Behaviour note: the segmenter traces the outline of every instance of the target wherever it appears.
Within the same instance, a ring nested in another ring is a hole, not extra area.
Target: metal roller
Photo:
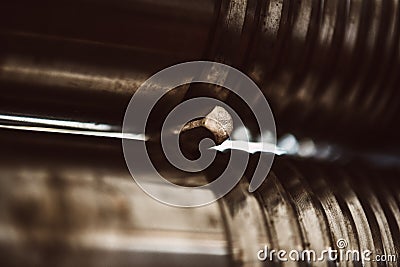
[[[78,264],[89,266],[107,265],[124,266],[133,264],[143,266],[202,266],[210,264],[214,266],[334,266],[398,266],[391,259],[384,262],[338,261],[321,260],[313,262],[295,261],[281,262],[276,259],[260,260],[257,253],[264,248],[279,250],[312,250],[319,254],[328,247],[337,248],[336,241],[343,239],[347,242],[346,249],[361,251],[368,249],[376,255],[399,256],[400,210],[398,172],[378,169],[364,170],[356,163],[341,167],[319,163],[282,158],[277,161],[261,188],[252,194],[247,191],[248,183],[246,177],[226,196],[210,205],[194,209],[176,208],[159,203],[140,190],[129,174],[119,153],[85,153],[80,156],[68,157],[68,151],[83,151],[87,149],[62,149],[62,153],[55,147],[47,148],[40,157],[32,158],[35,150],[28,146],[14,147],[9,157],[2,156],[1,177],[1,199],[0,232],[1,262],[7,266],[11,265],[70,266]],[[207,182],[208,174],[204,173],[195,176],[186,174],[173,181],[186,186],[200,185]],[[176,171],[165,169],[164,173],[171,178],[178,177]],[[148,180],[156,186],[157,182]]]
[[[24,113],[44,109],[43,100],[50,98],[46,113],[57,114],[58,105],[69,106],[76,103],[67,113],[64,108],[59,116],[72,117],[79,113],[95,120],[99,117],[119,123],[129,97],[141,82],[164,67],[190,60],[214,60],[232,65],[242,70],[258,83],[268,98],[280,123],[277,128],[283,133],[289,131],[342,141],[355,140],[360,143],[372,141],[376,144],[386,130],[392,136],[396,136],[399,96],[397,89],[399,22],[398,16],[399,8],[398,1],[359,0],[347,1],[280,1],[204,1],[200,4],[196,1],[119,1],[115,2],[91,1],[58,2],[40,1],[20,1],[3,1],[1,5],[1,85],[8,91],[3,97],[9,109]],[[210,95],[224,100],[243,111],[250,128],[255,129],[245,109],[233,95],[229,96],[221,91],[194,87],[186,95]],[[22,95],[32,91],[41,93],[32,93],[32,101],[18,107]],[[62,86],[69,97],[54,95],[55,90]],[[174,102],[183,98],[177,97]]]

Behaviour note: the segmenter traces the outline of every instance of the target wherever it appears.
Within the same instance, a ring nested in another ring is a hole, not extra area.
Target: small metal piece
[[[200,127],[202,127],[210,131],[213,135],[214,139],[217,144],[220,144],[227,139],[228,139],[233,130],[233,121],[231,115],[223,108],[217,105],[206,117],[196,120],[192,121],[188,123],[182,128],[181,133]]]

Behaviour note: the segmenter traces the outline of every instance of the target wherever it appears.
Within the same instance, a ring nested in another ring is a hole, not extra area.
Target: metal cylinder
[[[1,262],[7,265],[75,266],[80,263],[89,266],[107,265],[122,266],[133,264],[144,266],[202,266],[210,264],[214,266],[332,266],[396,266],[396,262],[389,260],[383,262],[337,261],[324,260],[307,262],[301,261],[281,262],[274,257],[264,261],[259,259],[258,252],[266,247],[276,250],[314,251],[317,255],[329,247],[337,249],[337,241],[344,239],[347,243],[346,249],[361,251],[367,249],[376,254],[399,258],[400,209],[398,172],[378,169],[365,170],[356,163],[347,166],[327,165],[304,161],[294,161],[287,158],[278,159],[261,188],[252,194],[248,192],[250,173],[227,195],[211,205],[193,209],[177,208],[159,203],[144,193],[134,182],[117,151],[42,146],[41,156],[33,157],[37,150],[32,146],[13,146],[6,149],[7,155],[2,153],[0,173],[1,193],[0,234]],[[204,173],[170,180],[182,185],[191,186],[206,183],[209,177]],[[176,172],[165,170],[165,174],[177,178]],[[158,182],[149,180],[155,187]]]
[[[397,74],[399,67],[398,41],[399,37],[399,1],[359,0],[298,1],[284,0],[258,1],[254,0],[204,1],[200,4],[196,1],[122,1],[113,2],[95,1],[60,2],[56,5],[48,1],[19,1],[2,1],[0,30],[2,42],[0,83],[8,92],[4,96],[4,103],[15,107],[16,112],[32,105],[31,110],[49,108],[42,113],[57,113],[57,104],[70,106],[71,100],[77,104],[69,109],[94,118],[100,116],[117,122],[122,115],[127,101],[141,82],[160,69],[183,61],[208,59],[226,63],[239,68],[257,82],[267,97],[279,122],[278,129],[282,133],[290,131],[331,139],[379,142],[383,131],[392,136],[397,134],[396,119],[399,113],[399,99]],[[227,98],[222,91],[202,92],[196,94],[206,94],[221,98],[249,114],[233,95]],[[17,107],[22,95],[32,91],[32,101]],[[62,86],[70,96],[57,98],[52,90]],[[40,104],[47,96],[52,99],[47,105]],[[73,117],[74,113],[64,111],[61,115]],[[106,105],[111,112],[103,112]],[[245,115],[252,129],[250,117]],[[364,135],[365,130],[374,134]],[[198,87],[189,91],[198,92]]]

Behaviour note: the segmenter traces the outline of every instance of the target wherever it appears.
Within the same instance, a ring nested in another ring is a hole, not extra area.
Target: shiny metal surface
[[[33,148],[27,146],[8,151],[8,155],[23,155],[18,158],[2,155],[0,177],[1,204],[0,227],[1,261],[7,265],[74,266],[79,263],[88,266],[124,266],[133,264],[141,266],[202,266],[210,264],[214,266],[254,266],[275,265],[279,262],[263,262],[257,259],[257,252],[266,245],[274,249],[299,250],[312,249],[319,253],[328,246],[335,247],[336,241],[341,238],[347,240],[349,248],[357,250],[370,249],[375,253],[399,256],[400,210],[399,187],[397,181],[398,171],[362,170],[355,164],[340,168],[320,163],[294,161],[287,158],[281,158],[275,164],[272,172],[259,190],[252,194],[247,191],[248,183],[245,178],[229,194],[219,201],[201,208],[191,209],[170,207],[155,201],[139,189],[130,176],[118,152],[83,154],[75,153],[75,157],[67,157],[68,149],[62,149],[63,153],[53,146],[39,157],[32,158]],[[207,174],[201,174],[186,180],[176,180],[185,185],[207,181]],[[335,262],[324,261],[309,264],[311,266],[331,266]],[[341,266],[359,266],[361,262],[336,262]],[[303,266],[304,262],[284,262],[279,264],[291,266]],[[384,262],[370,266],[397,266],[394,262]],[[177,177],[172,170],[166,170],[170,177]]]
[[[171,208],[153,200],[137,187],[127,171],[115,169],[101,168],[97,165],[72,166],[68,163],[54,164],[50,167],[47,162],[41,164],[32,164],[1,166],[1,207],[0,242],[1,252],[0,260],[3,266],[17,265],[42,266],[74,266],[78,265],[91,266],[169,266],[178,265],[203,266],[209,264],[228,266],[228,251],[224,228],[218,203],[196,210]]]
[[[376,144],[386,131],[393,137],[398,133],[397,121],[399,101],[397,72],[399,68],[398,46],[399,34],[398,0],[306,1],[276,0],[266,1],[224,1],[160,1],[60,1],[56,4],[48,1],[18,1],[2,1],[0,34],[2,41],[0,83],[7,90],[2,102],[5,110],[21,113],[48,114],[65,118],[84,117],[92,121],[119,123],[128,100],[140,83],[160,69],[183,61],[208,59],[223,62],[237,67],[253,78],[264,91],[274,110],[282,133],[292,131],[346,142],[351,138],[362,144],[372,140]],[[245,108],[238,103],[238,99],[219,90],[194,86],[187,95],[212,95],[242,109],[250,127],[251,119]],[[183,99],[180,95],[169,100],[176,103]],[[22,94],[30,99],[29,103],[23,103]],[[184,95],[185,90],[177,90]]]

